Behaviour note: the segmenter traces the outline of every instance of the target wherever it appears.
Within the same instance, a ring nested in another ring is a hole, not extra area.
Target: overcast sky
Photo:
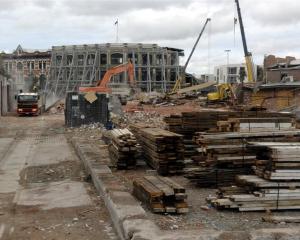
[[[225,49],[230,49],[230,63],[240,63],[244,61],[240,32],[238,25],[234,35],[234,17],[237,17],[236,8],[234,0],[0,0],[0,50],[11,51],[20,44],[25,48],[38,48],[45,49],[55,45],[82,44],[116,42],[116,28],[114,24],[118,18],[119,24],[119,42],[127,42],[156,43],[160,45],[184,49],[187,57],[207,17],[211,16],[212,20],[198,46],[188,68],[189,72],[198,74],[208,72],[212,72],[215,65],[226,64],[227,60]],[[255,63],[262,64],[264,54],[273,54],[281,56],[290,55],[300,57],[300,0],[240,0],[249,49],[253,54]]]

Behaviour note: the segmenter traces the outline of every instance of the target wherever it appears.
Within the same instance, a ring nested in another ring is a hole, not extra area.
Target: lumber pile
[[[165,177],[153,176],[145,176],[145,177],[134,180],[133,185],[133,195],[149,208],[155,213],[177,213],[179,214],[188,213],[188,206],[186,202],[187,196],[185,189],[181,186],[175,182],[170,179]]]
[[[191,182],[200,187],[211,188],[216,188],[220,187],[229,186],[235,181],[235,177],[240,174],[247,174],[251,173],[251,168],[221,168],[213,167],[205,168],[201,167],[197,168],[193,167],[195,168],[186,168],[184,177],[190,180]]]
[[[269,131],[290,130],[295,128],[295,121],[293,118],[289,117],[272,117],[264,118],[266,117],[262,118],[229,118],[228,120],[224,121],[218,121],[217,123],[218,131],[221,132],[248,132]]]
[[[185,173],[185,177],[200,186],[205,187],[228,186],[234,184],[236,175],[252,174],[252,166],[257,163],[257,149],[251,148],[246,144],[250,141],[255,141],[259,142],[268,141],[278,142],[283,141],[300,141],[300,131],[276,131],[274,132],[253,132],[243,133],[239,132],[225,133],[197,133],[195,136],[195,141],[198,145],[197,152],[198,150],[198,155],[193,157],[194,163],[200,167],[196,168],[186,169]]]
[[[175,133],[183,135],[185,148],[185,158],[189,159],[197,154],[194,138],[195,133],[200,132],[243,132],[264,131],[287,130],[294,127],[294,115],[285,113],[275,113],[264,111],[221,111],[205,110],[207,111],[195,112],[184,112],[179,115],[173,115],[164,118],[168,130]]]
[[[215,199],[210,199],[211,203],[218,208],[230,208],[237,209],[240,211],[254,211],[277,210],[281,210],[300,209],[300,142],[249,142],[249,148],[257,152],[257,156],[256,165],[253,167],[256,175],[241,175],[236,177],[236,183],[238,192],[230,191],[229,193],[226,188],[219,191],[219,197]],[[240,192],[242,188],[245,192]]]
[[[114,129],[109,132],[110,137],[111,141],[108,147],[111,160],[114,166],[118,168],[119,169],[127,169],[134,168],[136,165],[137,151],[138,148],[137,141],[134,135],[127,129]]]
[[[131,128],[135,133],[144,153],[145,159],[148,165],[157,170],[160,175],[177,174],[181,174],[183,170],[184,166],[184,150],[183,139],[182,135],[181,135],[157,128],[143,128],[140,126],[133,125]]]
[[[219,209],[237,209],[240,211],[255,211],[278,210],[285,210],[300,209],[300,181],[287,182],[285,181],[280,182],[276,181],[272,181],[261,178],[255,175],[239,175],[236,180],[237,185],[236,192],[234,191],[227,192],[226,189],[219,190],[219,196],[215,198],[211,198],[207,199],[213,206]]]
[[[300,181],[300,142],[289,143],[283,142],[280,143],[266,142],[264,143],[250,143],[249,147],[257,151],[257,159],[256,163],[255,170],[256,175],[269,180],[286,181]]]

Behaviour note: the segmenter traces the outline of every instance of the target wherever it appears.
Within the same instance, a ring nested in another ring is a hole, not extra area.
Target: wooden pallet
[[[149,208],[152,212],[157,213],[177,213],[179,214],[188,213],[189,210],[186,202],[187,196],[185,189],[180,185],[173,181],[169,178],[156,176],[145,176],[145,177],[134,180],[133,185],[133,195]]]

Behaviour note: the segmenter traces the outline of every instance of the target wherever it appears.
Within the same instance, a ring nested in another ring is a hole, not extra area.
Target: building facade
[[[241,75],[245,76],[244,77],[244,83],[248,82],[247,74],[248,76],[246,65],[244,64],[228,64],[230,65],[226,65],[216,66],[214,70],[215,81],[218,83],[240,83],[241,81]],[[258,66],[254,65],[254,79],[257,79],[257,67]],[[246,74],[242,74],[242,72],[244,73]]]
[[[108,43],[106,44],[80,45],[64,46],[56,46],[52,47],[51,67],[49,76],[46,87],[47,91],[59,96],[63,96],[68,91],[72,91],[77,90],[79,86],[89,86],[93,85],[104,76],[105,72],[112,67],[126,63],[131,60],[135,66],[134,77],[138,88],[140,88],[144,91],[158,91],[165,92],[172,88],[181,73],[182,69],[179,64],[179,58],[184,55],[183,50],[165,47],[161,47],[156,44],[131,44],[133,43],[113,44]],[[127,78],[128,79],[127,73],[123,73],[113,77],[110,83],[110,87],[114,90],[121,88],[128,88]]]
[[[299,82],[300,80],[300,59],[296,59],[295,57],[288,56],[284,58],[279,58],[274,56],[274,55],[270,55],[265,57],[264,61],[265,79],[266,83],[274,83],[295,82]]]
[[[34,50],[24,49],[19,45],[16,50],[12,53],[8,53],[2,54],[3,61],[4,67],[7,73],[10,77],[17,91],[22,89],[24,91],[30,91],[34,84],[41,89],[45,89],[46,79],[50,69],[51,51],[49,50]]]

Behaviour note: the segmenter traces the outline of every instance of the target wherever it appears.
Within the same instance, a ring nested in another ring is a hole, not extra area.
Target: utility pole
[[[227,53],[227,66],[226,75],[227,73],[226,82],[228,83],[229,67],[229,53],[232,51],[228,49],[224,51]]]

